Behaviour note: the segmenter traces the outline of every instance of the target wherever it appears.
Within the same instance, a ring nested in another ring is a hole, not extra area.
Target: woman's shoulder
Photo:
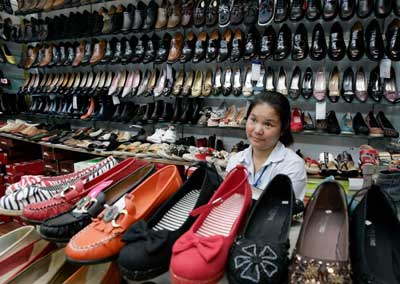
[[[286,147],[285,150],[286,153],[284,161],[287,163],[294,164],[299,164],[304,165],[304,163],[305,163],[303,159],[291,149]]]

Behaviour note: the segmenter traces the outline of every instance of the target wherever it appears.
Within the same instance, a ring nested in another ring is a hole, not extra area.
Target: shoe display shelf
[[[379,66],[379,62],[370,60],[365,53],[362,58],[356,61],[351,61],[346,55],[339,61],[331,60],[327,54],[323,60],[315,61],[308,56],[303,60],[299,61],[292,60],[290,53],[288,57],[281,60],[266,59],[260,61],[266,69],[271,67],[274,73],[276,88],[279,83],[279,75],[281,68],[285,71],[285,80],[286,90],[290,88],[291,79],[296,65],[300,68],[303,76],[308,66],[312,69],[314,79],[318,82],[316,76],[320,67],[324,66],[326,90],[328,89],[330,72],[337,65],[341,80],[345,70],[349,67],[353,68],[354,74],[361,66],[368,81],[370,71]],[[242,32],[241,43],[244,47],[246,35],[250,32],[252,27],[244,24],[238,25],[228,25],[225,29],[217,25],[210,27],[179,27],[175,29],[165,29],[150,31],[125,32],[119,31],[112,34],[102,34],[73,37],[71,41],[82,39],[90,42],[93,38],[110,40],[114,37],[119,40],[124,37],[128,39],[133,35],[139,38],[146,33],[150,38],[153,33],[161,38],[168,32],[173,38],[177,32],[181,32],[185,38],[191,30],[197,35],[204,31],[210,36],[214,30],[218,30],[222,37],[225,31],[229,28],[234,32],[239,27]],[[229,67],[233,69],[238,66],[241,70],[241,78],[240,87],[244,87],[244,79],[247,70],[252,68],[253,60],[245,60],[242,56],[236,63],[229,60],[219,63],[213,61],[207,64],[204,60],[198,63],[189,62],[185,63],[176,63],[170,64],[176,73],[183,68],[186,72],[190,70],[201,70],[204,76],[207,69],[211,69],[214,76],[217,68],[222,68],[223,72]],[[31,69],[37,72],[63,73],[70,72],[117,70],[122,68],[130,70],[138,68],[142,70],[156,68],[160,70],[166,68],[166,63],[158,64],[152,62],[147,64],[133,63],[126,65],[119,63],[114,65],[109,63],[104,64],[81,66],[74,68],[66,66],[59,67]],[[341,110],[346,109],[355,112],[361,109],[363,114],[376,107],[382,109],[397,107],[384,99],[377,103],[370,98],[365,102],[360,102],[356,98],[350,103],[345,102],[341,97],[337,103],[330,102],[326,92],[324,99],[327,103],[327,110],[336,109],[340,117]],[[304,133],[295,133],[296,137],[302,136],[302,142],[307,140],[310,145],[317,143],[322,145],[327,142],[327,137],[335,137],[347,140],[354,139],[354,144],[381,140],[385,139],[361,135],[330,134],[316,132]],[[347,20],[341,20],[339,16],[332,21],[319,20],[325,33],[325,40],[328,45],[330,30],[337,21],[342,27],[346,48],[349,44],[350,32],[351,27],[359,20],[364,28],[373,20],[373,16],[362,19],[354,16]],[[189,124],[184,124],[179,128],[182,135],[189,133],[201,134],[220,133],[225,137],[232,137],[232,139],[245,138],[243,129],[231,128],[205,127]],[[42,12],[37,16],[43,19],[47,16],[52,17],[63,14],[68,16],[69,12],[82,11],[86,10],[92,12],[97,11],[103,6],[108,7],[119,4],[128,5],[123,1],[118,2],[110,1],[75,8],[65,9],[61,11]],[[204,106],[217,106],[222,101],[243,105],[247,100],[251,100],[253,96],[245,96],[239,92],[239,96],[230,95],[225,97],[221,95],[204,97]],[[314,98],[305,99],[302,95],[297,99],[293,99],[289,96],[292,107],[298,106],[302,109],[315,110],[316,102]],[[291,31],[291,39],[298,26],[298,22],[287,20],[281,23],[271,22],[276,34],[285,23]],[[308,44],[311,48],[312,40],[312,35],[316,22],[305,20],[303,22],[307,30]],[[396,16],[391,15],[384,19],[377,18],[382,34],[386,30],[387,26]],[[153,102],[159,99],[170,102],[176,99],[171,93],[168,97],[161,96],[157,98],[153,97]],[[67,37],[53,40],[37,41],[42,43],[53,42],[58,43],[68,41]],[[390,120],[397,124],[398,118],[394,111],[389,110]],[[136,103],[139,97],[130,97],[121,101]],[[393,61],[392,66],[399,75],[400,73],[399,64]],[[265,28],[255,24],[257,29],[261,36]],[[160,125],[166,125],[163,123],[152,124],[154,130]],[[399,130],[400,125],[394,125]],[[398,82],[400,76],[396,75]],[[232,80],[232,85],[236,84]]]

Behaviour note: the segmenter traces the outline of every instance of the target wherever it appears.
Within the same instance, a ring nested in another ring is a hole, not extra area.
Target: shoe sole
[[[13,216],[21,216],[22,214],[22,210],[9,210],[1,208],[0,209],[0,215]]]
[[[224,271],[221,272],[212,278],[211,279],[193,280],[186,279],[177,275],[170,269],[171,280],[172,280],[171,284],[214,284],[218,282],[223,276],[224,275]]]
[[[86,265],[95,264],[99,264],[108,262],[116,260],[118,258],[118,254],[105,258],[101,259],[97,259],[79,260],[73,259],[67,256],[66,258],[68,262],[78,264]]]
[[[124,279],[132,281],[143,281],[155,278],[160,275],[168,271],[169,267],[169,265],[164,266],[142,271],[128,269],[123,266],[119,265],[121,275]]]
[[[20,218],[25,222],[29,224],[35,225],[39,225],[43,223],[43,221],[32,220],[23,216],[22,214],[20,217]]]

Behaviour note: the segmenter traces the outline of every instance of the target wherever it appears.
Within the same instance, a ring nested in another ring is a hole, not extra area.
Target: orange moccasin
[[[121,206],[116,205],[105,208],[101,214],[88,226],[82,230],[71,239],[66,248],[66,253],[68,260],[78,263],[91,264],[106,262],[115,258],[118,254],[124,244],[121,240],[122,236],[127,229],[136,222],[143,218],[147,218],[181,186],[182,180],[176,166],[166,166],[159,170],[148,178],[133,191],[125,196],[125,204]],[[120,203],[119,200],[116,204]]]

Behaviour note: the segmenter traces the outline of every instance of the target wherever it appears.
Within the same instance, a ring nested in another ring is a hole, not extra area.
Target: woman
[[[290,127],[291,113],[289,102],[286,97],[279,93],[275,92],[267,92],[256,96],[249,111],[246,126],[246,133],[250,146],[246,149],[232,156],[229,161],[226,170],[228,172],[238,164],[245,166],[249,173],[249,182],[253,187],[253,195],[261,194],[261,192],[273,178],[276,174],[286,174],[291,179],[296,199],[303,200],[304,198],[307,177],[304,162],[295,152],[288,148],[294,142]],[[258,198],[256,195],[252,198]]]

